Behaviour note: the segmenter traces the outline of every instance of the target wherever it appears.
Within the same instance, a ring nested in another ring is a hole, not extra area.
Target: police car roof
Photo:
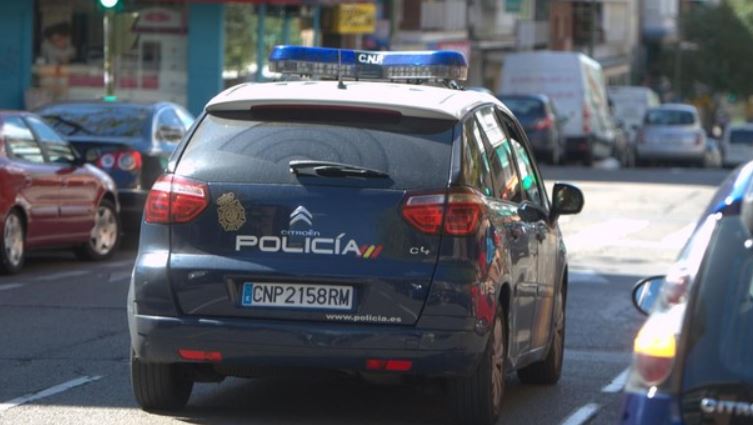
[[[378,108],[397,111],[407,116],[460,120],[471,110],[481,105],[492,103],[502,105],[495,97],[480,92],[457,90],[434,86],[383,82],[345,81],[345,89],[338,88],[338,81],[288,81],[286,82],[262,83],[257,84],[249,83],[229,88],[212,99],[207,105],[207,111],[242,110],[261,105],[310,105]]]

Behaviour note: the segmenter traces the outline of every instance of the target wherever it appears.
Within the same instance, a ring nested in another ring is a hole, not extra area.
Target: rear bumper
[[[622,406],[621,425],[634,425],[653,424],[660,425],[683,425],[680,410],[679,402],[673,397],[666,394],[658,393],[651,398],[646,394],[628,392],[624,395]]]
[[[366,359],[396,359],[413,361],[413,369],[408,373],[430,376],[448,376],[467,375],[473,371],[485,350],[488,336],[471,331],[423,330],[412,327],[357,325],[221,318],[145,316],[147,315],[130,315],[131,341],[136,356],[150,362],[165,363],[178,363],[183,361],[178,354],[179,349],[222,352],[221,366],[269,367],[279,368],[296,367],[365,371]]]
[[[698,162],[703,161],[706,155],[706,151],[704,147],[702,147],[696,150],[674,150],[657,148],[644,145],[638,145],[637,150],[637,154],[638,158],[643,160],[648,159],[656,160],[679,161],[694,161]]]

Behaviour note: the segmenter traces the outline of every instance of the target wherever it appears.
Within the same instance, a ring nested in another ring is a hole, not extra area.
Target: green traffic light
[[[98,0],[100,5],[104,8],[109,9],[111,9],[117,6],[120,0]]]

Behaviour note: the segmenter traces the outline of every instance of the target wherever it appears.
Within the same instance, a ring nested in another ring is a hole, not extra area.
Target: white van
[[[645,113],[648,109],[656,107],[661,103],[659,97],[654,91],[649,88],[641,86],[610,86],[608,89],[609,98],[611,99],[614,116],[617,121],[622,123],[623,127],[627,131],[631,141],[635,140],[635,136],[638,129],[642,126]]]
[[[534,51],[508,54],[505,59],[500,86],[498,92],[502,95],[525,94],[529,95],[542,94],[547,95],[554,103],[558,112],[565,121],[563,127],[566,143],[567,158],[580,160],[589,165],[596,159],[604,159],[612,154],[617,136],[612,118],[610,114],[603,73],[599,63],[580,53],[568,52]]]

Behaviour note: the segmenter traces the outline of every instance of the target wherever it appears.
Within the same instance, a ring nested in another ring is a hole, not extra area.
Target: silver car
[[[649,109],[644,116],[644,124],[637,138],[637,158],[639,162],[668,161],[673,161],[697,164],[703,166],[707,165],[707,142],[706,135],[701,125],[697,109],[693,105],[679,104],[665,104],[658,107]]]
[[[725,166],[736,166],[747,162],[753,159],[753,124],[735,124],[728,127],[723,136],[721,144],[721,149],[723,153],[723,162]]]

